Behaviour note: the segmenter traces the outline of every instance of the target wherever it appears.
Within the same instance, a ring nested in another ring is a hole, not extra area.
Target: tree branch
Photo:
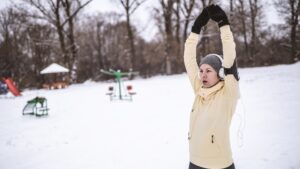
[[[134,13],[137,8],[143,3],[147,0],[144,0],[140,2],[137,2],[135,7],[133,7],[135,8],[131,10],[130,14]]]
[[[62,27],[71,19],[75,16],[76,16],[77,13],[83,8],[91,2],[93,0],[88,0],[87,2],[80,6],[75,10],[73,14],[69,15],[71,16],[65,20],[61,25]]]

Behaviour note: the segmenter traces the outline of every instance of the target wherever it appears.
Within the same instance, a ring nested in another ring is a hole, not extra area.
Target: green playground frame
[[[132,101],[132,96],[136,94],[137,93],[130,91],[132,90],[132,86],[127,86],[126,88],[122,79],[123,76],[127,76],[138,75],[138,72],[132,72],[132,70],[131,70],[128,72],[122,72],[119,70],[115,71],[111,69],[108,71],[101,69],[100,71],[105,74],[107,75],[114,76],[115,78],[115,82],[116,82],[114,87],[110,86],[109,88],[109,92],[107,93],[106,94],[110,96],[110,101],[119,100],[125,100]]]
[[[34,99],[27,101],[27,103],[23,109],[22,115],[28,115],[43,116],[48,115],[49,107],[48,109],[47,100],[45,97],[35,97]]]

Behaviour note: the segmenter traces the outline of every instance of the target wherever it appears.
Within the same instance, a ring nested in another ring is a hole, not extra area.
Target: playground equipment
[[[23,109],[23,113],[21,114],[26,115],[32,115],[41,116],[48,115],[48,110],[49,110],[47,106],[47,99],[43,97],[35,97],[34,99],[27,101],[27,103]]]
[[[138,75],[138,72],[132,72],[132,70],[131,70],[128,72],[121,72],[120,70],[116,71],[115,71],[111,69],[108,71],[101,69],[100,71],[105,74],[110,75],[115,77],[115,82],[116,80],[115,86],[109,86],[109,92],[106,94],[110,96],[110,99],[111,101],[116,100],[127,100],[132,101],[132,95],[135,95],[136,93],[132,91],[132,87],[133,88],[131,85],[127,85],[126,88],[122,79],[123,76],[127,76]]]
[[[7,86],[10,92],[15,96],[21,96],[21,95],[18,89],[14,84],[13,80],[10,78],[3,78],[5,83]]]
[[[3,84],[0,80],[0,95],[5,94],[9,93],[8,92],[7,86],[4,82]]]

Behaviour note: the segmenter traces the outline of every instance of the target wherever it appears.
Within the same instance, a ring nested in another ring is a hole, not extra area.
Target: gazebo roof
[[[69,69],[66,68],[56,63],[53,63],[47,67],[40,72],[42,74],[58,73],[64,73],[69,72]]]

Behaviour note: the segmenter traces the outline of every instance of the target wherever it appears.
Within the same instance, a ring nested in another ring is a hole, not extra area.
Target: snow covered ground
[[[187,137],[189,113],[192,105],[193,97],[192,90],[188,81],[186,74],[170,76],[159,76],[149,79],[140,79],[127,82],[127,84],[132,84],[137,94],[132,102],[111,102],[105,94],[110,83],[103,83],[87,82],[83,84],[73,85],[66,89],[49,91],[45,90],[31,90],[23,92],[23,96],[12,99],[0,99],[0,169],[7,169],[142,169],[188,169],[188,144]],[[292,65],[283,65],[268,67],[240,69],[240,82],[242,97],[233,120],[231,131],[232,148],[237,169],[296,169],[300,167],[300,62]],[[22,116],[22,110],[27,101],[36,96],[43,96],[47,98],[50,109],[48,117]],[[239,135],[243,130],[243,137]]]

